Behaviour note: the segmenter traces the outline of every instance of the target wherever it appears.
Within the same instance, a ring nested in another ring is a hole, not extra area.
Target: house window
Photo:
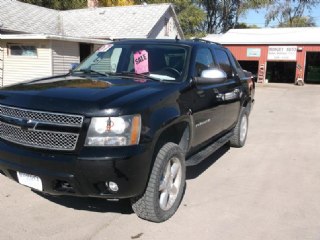
[[[37,50],[35,46],[27,45],[10,45],[9,48],[9,55],[12,56],[21,56],[36,57],[37,55]]]

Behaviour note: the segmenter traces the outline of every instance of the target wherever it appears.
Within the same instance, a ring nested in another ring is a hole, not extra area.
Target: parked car
[[[125,40],[113,42],[102,47],[68,74],[35,80],[5,87],[0,90],[0,173],[35,190],[54,195],[67,195],[96,197],[110,199],[130,198],[134,212],[141,218],[155,222],[162,222],[170,218],[178,209],[184,193],[186,178],[186,166],[196,165],[209,156],[217,149],[229,142],[234,147],[242,147],[246,142],[250,112],[254,101],[254,84],[250,75],[244,72],[229,50],[218,44],[201,40],[196,39],[187,41],[177,40]]]

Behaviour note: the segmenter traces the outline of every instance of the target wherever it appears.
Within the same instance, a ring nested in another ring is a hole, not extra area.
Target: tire
[[[185,188],[185,174],[186,176],[185,158],[181,148],[176,144],[170,142],[165,144],[159,151],[156,157],[145,193],[141,196],[133,198],[131,200],[132,207],[134,211],[140,218],[154,222],[163,222],[170,218],[177,210],[181,202]]]
[[[230,140],[230,146],[233,147],[240,148],[244,146],[246,141],[248,131],[249,121],[248,115],[249,115],[248,111],[244,108],[241,112],[239,119],[235,128],[234,129],[234,133],[231,139]]]

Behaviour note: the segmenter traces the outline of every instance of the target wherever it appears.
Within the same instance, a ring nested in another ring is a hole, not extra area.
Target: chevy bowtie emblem
[[[37,127],[38,122],[35,121],[30,119],[21,119],[20,123],[19,124],[19,125],[21,129],[26,131],[30,129],[35,129],[36,125]]]

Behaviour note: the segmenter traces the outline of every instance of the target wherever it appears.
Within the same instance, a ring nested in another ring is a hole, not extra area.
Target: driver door
[[[192,93],[192,106],[194,130],[194,134],[192,143],[192,147],[200,147],[221,132],[223,128],[224,112],[224,104],[223,100],[220,96],[221,88],[220,84],[212,83],[214,84],[202,85],[197,85],[193,88]],[[202,71],[206,69],[215,67],[215,63],[213,59],[212,51],[208,48],[198,48],[196,55],[194,69],[194,77],[200,77]]]

